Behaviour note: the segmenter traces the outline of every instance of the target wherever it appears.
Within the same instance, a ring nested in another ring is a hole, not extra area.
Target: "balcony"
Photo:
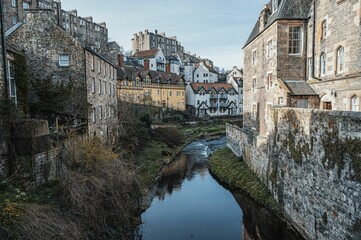
[[[228,95],[226,94],[220,94],[220,99],[228,99]]]
[[[228,108],[228,103],[220,103],[220,108]]]
[[[210,103],[210,108],[218,108],[218,103]]]
[[[218,100],[218,96],[216,95],[211,95],[210,98],[211,100],[216,99],[214,100]]]

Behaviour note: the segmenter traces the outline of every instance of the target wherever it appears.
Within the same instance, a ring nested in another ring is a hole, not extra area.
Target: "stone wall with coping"
[[[303,231],[312,239],[357,239],[361,237],[360,225],[361,213],[360,209],[361,199],[361,113],[355,112],[341,112],[306,109],[277,108],[272,110],[273,123],[271,127],[272,130],[268,138],[262,139],[255,135],[249,130],[237,128],[231,125],[227,125],[227,133],[228,145],[237,155],[242,156],[244,160],[266,185],[273,194],[276,200],[281,204],[286,215]]]

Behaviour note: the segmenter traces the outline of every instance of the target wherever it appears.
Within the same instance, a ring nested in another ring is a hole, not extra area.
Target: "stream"
[[[242,193],[236,191],[232,192],[220,184],[210,173],[208,169],[208,157],[214,150],[226,146],[226,137],[214,140],[200,140],[189,144],[173,162],[163,168],[158,179],[149,196],[150,206],[141,216],[142,224],[136,229],[137,240],[184,240],[188,239],[211,240],[230,240],[234,239],[253,240],[299,240],[304,239],[288,229],[287,225],[271,212],[261,207]]]

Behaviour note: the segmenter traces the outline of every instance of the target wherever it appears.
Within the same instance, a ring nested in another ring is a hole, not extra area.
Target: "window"
[[[13,62],[9,61],[8,62],[8,72],[9,72],[8,76],[9,90],[9,94],[12,101],[13,101],[16,105],[17,101],[16,84],[14,76],[15,76],[14,67],[14,66]]]
[[[252,65],[255,65],[256,63],[257,52],[255,49],[252,53]]]
[[[99,107],[100,111],[100,120],[104,119],[103,118],[103,110],[102,106]]]
[[[98,94],[100,95],[102,92],[102,82],[99,78],[98,83]]]
[[[94,71],[94,55],[91,54],[91,70]]]
[[[308,108],[308,99],[297,99],[297,108]]]
[[[279,97],[278,100],[278,105],[282,105],[283,103],[283,97]]]
[[[102,59],[98,58],[98,73],[101,73],[101,60]]]
[[[169,96],[172,96],[172,91],[169,91]]]
[[[268,47],[267,45],[268,48],[267,57],[271,57],[273,54],[273,42],[271,39],[268,43]]]
[[[320,73],[321,75],[325,75],[326,73],[326,54],[324,53],[322,53],[320,59]]]
[[[92,78],[91,83],[91,93],[94,94],[95,92],[95,80],[96,79]]]
[[[273,0],[272,3],[272,11],[275,12],[278,8],[278,0]]]
[[[197,105],[200,105],[200,100],[197,100]]]
[[[29,9],[29,3],[25,2],[23,2],[23,9]]]
[[[16,0],[12,0],[11,2],[11,6],[14,7],[16,7]]]
[[[16,24],[17,22],[17,17],[15,14],[12,18],[12,24]]]
[[[160,90],[157,90],[157,95],[160,96]]]
[[[351,98],[351,110],[354,111],[359,111],[359,97],[355,95]]]
[[[256,118],[257,114],[257,105],[255,104],[253,104],[252,109],[252,117],[255,118]]]
[[[107,83],[108,82],[104,81],[104,95],[108,94],[107,93]]]
[[[115,84],[113,84],[112,87],[113,90],[112,95],[114,98],[115,94]]]
[[[301,54],[302,42],[302,30],[301,26],[291,26],[289,29],[289,54],[292,55],[297,55]]]
[[[69,66],[70,58],[69,60],[69,55],[67,54],[60,54],[59,57],[59,66]]]
[[[111,96],[112,88],[112,86],[110,82],[109,84],[109,96]]]
[[[252,92],[256,92],[256,86],[257,88],[256,84],[257,85],[256,79],[257,78],[253,79],[252,88]]]
[[[97,108],[93,107],[92,121],[94,124],[96,121],[96,109]]]
[[[337,73],[341,73],[344,69],[344,47],[339,47],[337,51],[337,70],[336,68]]]
[[[321,40],[326,38],[327,30],[327,23],[325,19],[322,23],[322,27]]]
[[[268,90],[272,88],[272,74],[268,74],[267,78],[267,82],[266,89]]]

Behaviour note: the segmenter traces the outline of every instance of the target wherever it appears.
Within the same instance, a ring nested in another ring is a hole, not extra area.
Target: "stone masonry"
[[[312,239],[328,239],[332,240],[357,239],[361,237],[360,221],[361,217],[360,205],[361,201],[361,173],[360,169],[361,143],[361,113],[349,112],[333,112],[320,110],[302,109],[276,108],[271,110],[273,122],[271,126],[272,130],[267,142],[260,141],[250,132],[227,124],[228,146],[237,154],[242,157],[247,164],[268,187],[278,201],[283,207],[285,214],[304,232]]]

